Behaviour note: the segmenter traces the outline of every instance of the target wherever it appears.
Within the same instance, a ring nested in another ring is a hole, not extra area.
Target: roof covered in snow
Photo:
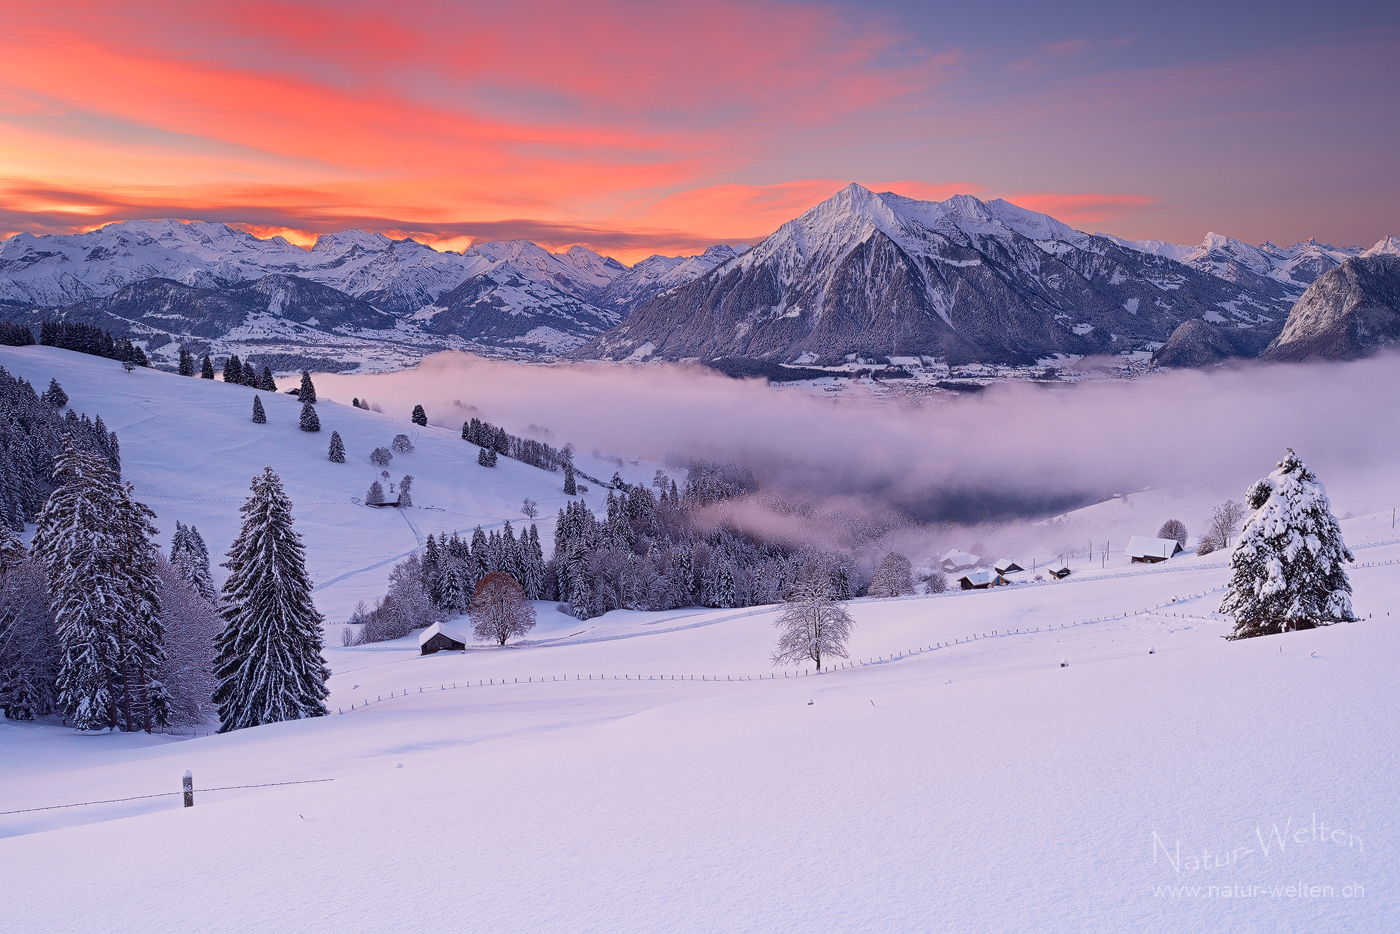
[[[1164,559],[1169,558],[1181,551],[1181,546],[1175,539],[1163,539],[1145,536],[1132,536],[1124,555],[1130,558],[1151,558]]]
[[[435,636],[441,634],[449,639],[467,645],[471,640],[456,630],[442,623],[434,623],[423,631],[419,637],[419,646],[423,646]]]

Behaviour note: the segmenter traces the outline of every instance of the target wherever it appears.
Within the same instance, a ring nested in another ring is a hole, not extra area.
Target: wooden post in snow
[[[186,769],[182,779],[183,791],[184,807],[188,808],[194,806],[194,792],[192,772]]]

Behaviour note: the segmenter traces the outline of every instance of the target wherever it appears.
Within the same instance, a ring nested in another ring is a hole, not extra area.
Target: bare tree
[[[476,637],[483,640],[493,639],[503,647],[509,638],[526,635],[536,624],[534,606],[527,600],[522,587],[510,574],[498,571],[484,576],[476,587],[469,611]]]
[[[848,657],[846,646],[854,622],[843,606],[830,599],[828,583],[808,579],[796,585],[791,596],[774,623],[781,631],[777,649],[771,657],[774,666],[811,659],[820,671],[824,656]]]
[[[413,453],[415,448],[410,438],[405,434],[398,434],[392,439],[391,446],[394,453],[401,454]]]
[[[539,514],[538,503],[534,500],[530,498],[525,498],[522,503],[521,512],[528,518],[534,520]]]
[[[1165,540],[1174,540],[1184,549],[1188,535],[1187,529],[1181,521],[1173,518],[1168,520],[1162,525],[1157,534],[1157,538]]]
[[[908,558],[898,552],[891,552],[884,559],[875,572],[867,591],[868,595],[874,597],[894,597],[914,594],[914,584],[911,563]]]
[[[373,464],[382,468],[388,465],[393,460],[393,453],[386,448],[382,447],[377,447],[371,453],[369,458]]]
[[[1239,526],[1247,511],[1243,503],[1229,499],[1214,509],[1208,528],[1208,536],[1213,539],[1218,548],[1227,548],[1237,533]]]

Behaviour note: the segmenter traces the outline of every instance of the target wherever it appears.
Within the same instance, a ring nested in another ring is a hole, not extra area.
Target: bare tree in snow
[[[539,514],[538,503],[534,500],[530,498],[525,498],[522,503],[521,512],[528,518],[534,520]]]
[[[1157,534],[1157,538],[1165,540],[1174,540],[1184,549],[1188,535],[1187,529],[1181,521],[1173,518],[1168,520],[1162,525]]]
[[[867,591],[868,595],[874,597],[893,597],[914,594],[914,585],[911,563],[907,557],[896,552],[891,552],[884,559],[875,572]]]
[[[829,585],[824,581],[808,579],[797,584],[775,623],[781,631],[777,649],[771,656],[774,666],[812,660],[820,671],[824,657],[848,658],[846,646],[854,623],[843,606],[831,599]]]
[[[1217,548],[1227,548],[1235,537],[1240,524],[1247,511],[1245,505],[1231,498],[1213,510],[1207,534],[1214,542]]]
[[[527,601],[522,587],[510,574],[498,571],[485,575],[476,586],[469,611],[476,637],[483,640],[492,639],[503,647],[509,638],[526,635],[535,625],[535,614],[533,605]]]
[[[371,453],[369,458],[373,464],[382,468],[387,466],[393,460],[393,453],[386,448],[382,447],[376,447]]]

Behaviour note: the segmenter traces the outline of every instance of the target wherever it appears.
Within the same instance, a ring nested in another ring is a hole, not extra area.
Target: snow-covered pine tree
[[[400,480],[397,504],[400,508],[412,507],[411,486],[414,479],[412,475],[406,475]]]
[[[427,416],[424,408],[420,403],[413,408],[411,419],[413,423],[423,427],[427,427]]]
[[[257,386],[260,390],[275,393],[277,390],[275,380],[269,366],[264,365],[258,380]]]
[[[479,450],[478,460],[478,464],[485,467],[495,467],[497,463],[497,453],[494,449],[484,447]]]
[[[105,458],[76,450],[70,438],[55,463],[55,478],[59,484],[39,515],[34,541],[35,553],[44,564],[62,655],[58,684],[60,705],[79,729],[148,729],[165,723],[169,698],[156,676],[163,658],[154,547],[151,542],[153,512],[133,499],[131,488],[116,477]]]
[[[21,553],[0,570],[0,713],[10,720],[32,720],[56,711],[56,681],[60,656],[53,615],[48,604],[48,590],[44,570],[38,559]],[[0,532],[1,539],[8,530]]]
[[[368,505],[375,506],[382,505],[385,501],[383,489],[380,481],[373,481],[366,495],[365,502]]]
[[[217,593],[213,585],[207,548],[196,527],[184,525],[177,521],[170,548],[170,562],[201,597],[211,602],[215,600]]]
[[[831,599],[827,582],[816,576],[798,584],[775,622],[781,633],[777,649],[772,656],[773,665],[799,663],[810,658],[821,670],[823,658],[831,657],[848,658],[846,644],[854,624],[844,607]]]
[[[169,562],[159,561],[158,571],[161,587],[161,624],[165,639],[165,659],[158,676],[170,695],[170,721],[172,725],[187,727],[202,724],[214,714],[212,694],[216,684],[213,676],[214,640],[222,627],[222,621],[212,603],[197,592],[179,569]]]
[[[244,361],[242,369],[242,384],[253,388],[258,388],[258,377],[256,371],[251,362]]]
[[[201,369],[200,374],[201,378],[212,380],[215,378],[215,371],[210,356],[206,353],[203,357],[201,363]]]
[[[178,374],[185,377],[192,377],[195,375],[194,370],[195,365],[193,357],[187,348],[182,346],[179,351]]]
[[[523,536],[520,545],[521,583],[528,599],[533,600],[543,599],[544,583],[544,561],[537,528],[533,523]]]
[[[222,591],[222,616],[226,624],[216,640],[215,675],[218,681],[213,700],[218,705],[222,732],[273,722],[326,715],[327,682],[330,672],[322,656],[321,616],[314,606],[301,537],[293,528],[292,506],[276,473],[269,467],[252,481],[251,494],[241,510],[243,527],[230,549],[225,566],[231,571]]]
[[[328,459],[332,462],[341,464],[345,463],[346,457],[343,442],[337,431],[333,431],[330,442],[328,454]]]
[[[312,404],[314,405],[317,401],[316,391],[310,375],[309,371],[303,369],[298,397],[303,403]]]
[[[1248,518],[1230,559],[1231,575],[1219,612],[1234,615],[1236,626],[1229,638],[1238,639],[1352,620],[1351,587],[1344,568],[1354,557],[1345,544],[1324,488],[1314,473],[1290,449],[1275,471],[1249,488],[1245,502],[1255,512]]]
[[[253,423],[258,424],[265,424],[267,419],[264,408],[262,404],[259,396],[255,396],[253,404],[252,419]]]
[[[225,362],[223,370],[223,381],[229,384],[240,384],[242,381],[242,364],[239,358],[236,354],[232,354]]]
[[[301,431],[308,432],[319,432],[321,427],[315,407],[310,403],[303,403],[299,425]]]
[[[563,491],[565,495],[572,496],[577,495],[576,484],[573,465],[571,460],[564,461],[564,482]]]
[[[5,574],[8,570],[26,557],[27,552],[15,531],[0,522],[0,575]]]
[[[56,409],[62,409],[66,407],[68,403],[68,396],[56,379],[52,377],[48,388],[41,398],[48,405]]]

